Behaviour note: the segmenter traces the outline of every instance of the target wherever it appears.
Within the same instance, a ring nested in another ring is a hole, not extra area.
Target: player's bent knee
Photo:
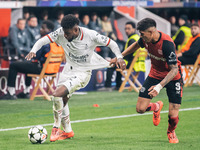
[[[181,105],[180,104],[170,103],[169,108],[171,110],[179,110]]]
[[[68,95],[69,94],[68,89],[64,86],[60,86],[57,88],[56,89],[53,93],[53,96],[56,97],[64,97]]]
[[[55,90],[53,93],[54,98],[55,97],[60,97],[60,96]]]
[[[145,109],[137,108],[136,107],[136,111],[141,114],[145,112],[146,110]]]
[[[173,107],[175,110],[179,110],[180,106],[180,104],[173,104]]]

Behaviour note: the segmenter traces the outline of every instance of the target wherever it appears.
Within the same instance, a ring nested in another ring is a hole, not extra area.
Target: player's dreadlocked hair
[[[69,14],[65,16],[64,17],[61,22],[61,26],[65,29],[72,29],[75,25],[79,25],[79,19],[74,16],[75,15]]]
[[[154,20],[150,18],[144,18],[146,19],[142,19],[142,20],[138,22],[137,26],[137,30],[141,31],[145,31],[147,29],[151,27],[156,27],[156,23],[155,20]]]
[[[54,23],[53,22],[49,20],[46,20],[42,22],[42,24],[46,24],[47,28],[51,31],[55,30],[54,29]]]

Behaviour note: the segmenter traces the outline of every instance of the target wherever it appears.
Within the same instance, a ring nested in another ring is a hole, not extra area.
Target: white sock
[[[67,103],[62,112],[61,122],[63,127],[63,130],[67,133],[71,132],[72,131],[70,119],[69,114],[69,110],[68,103]]]
[[[154,111],[158,111],[160,107],[159,103],[156,102],[155,105],[156,103],[156,110]]]
[[[8,87],[8,92],[9,90],[10,95],[14,95],[15,93],[15,87]]]
[[[26,93],[30,93],[30,85],[29,87],[25,87],[24,91],[25,95]]]
[[[60,126],[61,121],[61,117],[63,109],[63,102],[62,97],[53,97],[52,102],[53,100],[53,106],[54,120],[54,127],[55,127],[59,128]]]

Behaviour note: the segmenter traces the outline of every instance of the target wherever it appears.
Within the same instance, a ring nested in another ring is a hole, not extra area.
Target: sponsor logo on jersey
[[[108,38],[109,37],[107,37],[103,35],[102,34],[101,38],[104,44],[105,43],[106,45]]]
[[[171,52],[169,56],[169,62],[176,62],[177,61],[176,56],[177,55],[173,52]]]
[[[156,56],[150,53],[148,55],[152,58],[157,60],[166,61],[166,59],[165,58]]]
[[[69,57],[71,57],[71,59],[75,62],[81,63],[82,62],[86,62],[88,57],[90,56],[88,54],[79,56],[77,56],[69,52]]]
[[[57,37],[58,35],[58,31],[55,31],[51,33],[53,37]]]
[[[158,53],[161,55],[163,55],[163,54],[162,50],[158,49]]]

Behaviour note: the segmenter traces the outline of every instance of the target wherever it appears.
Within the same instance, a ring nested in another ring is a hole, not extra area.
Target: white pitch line
[[[151,112],[152,113],[148,112],[150,113],[138,114],[125,115],[117,116],[107,117],[99,118],[91,119],[87,119],[81,120],[71,121],[71,123],[75,123],[86,122],[92,121],[105,120],[111,119],[124,118],[138,116],[149,115],[153,113]],[[32,125],[30,126],[18,127],[14,128],[2,129],[0,129],[0,133],[2,131],[9,131],[14,130],[25,129],[30,128],[35,126],[37,125]],[[181,109],[178,111],[187,111],[196,110],[200,110],[200,107],[195,107],[197,108],[189,108]],[[42,126],[50,126],[54,124],[52,123],[48,124],[42,124]],[[161,111],[161,113],[168,113],[168,111]]]

